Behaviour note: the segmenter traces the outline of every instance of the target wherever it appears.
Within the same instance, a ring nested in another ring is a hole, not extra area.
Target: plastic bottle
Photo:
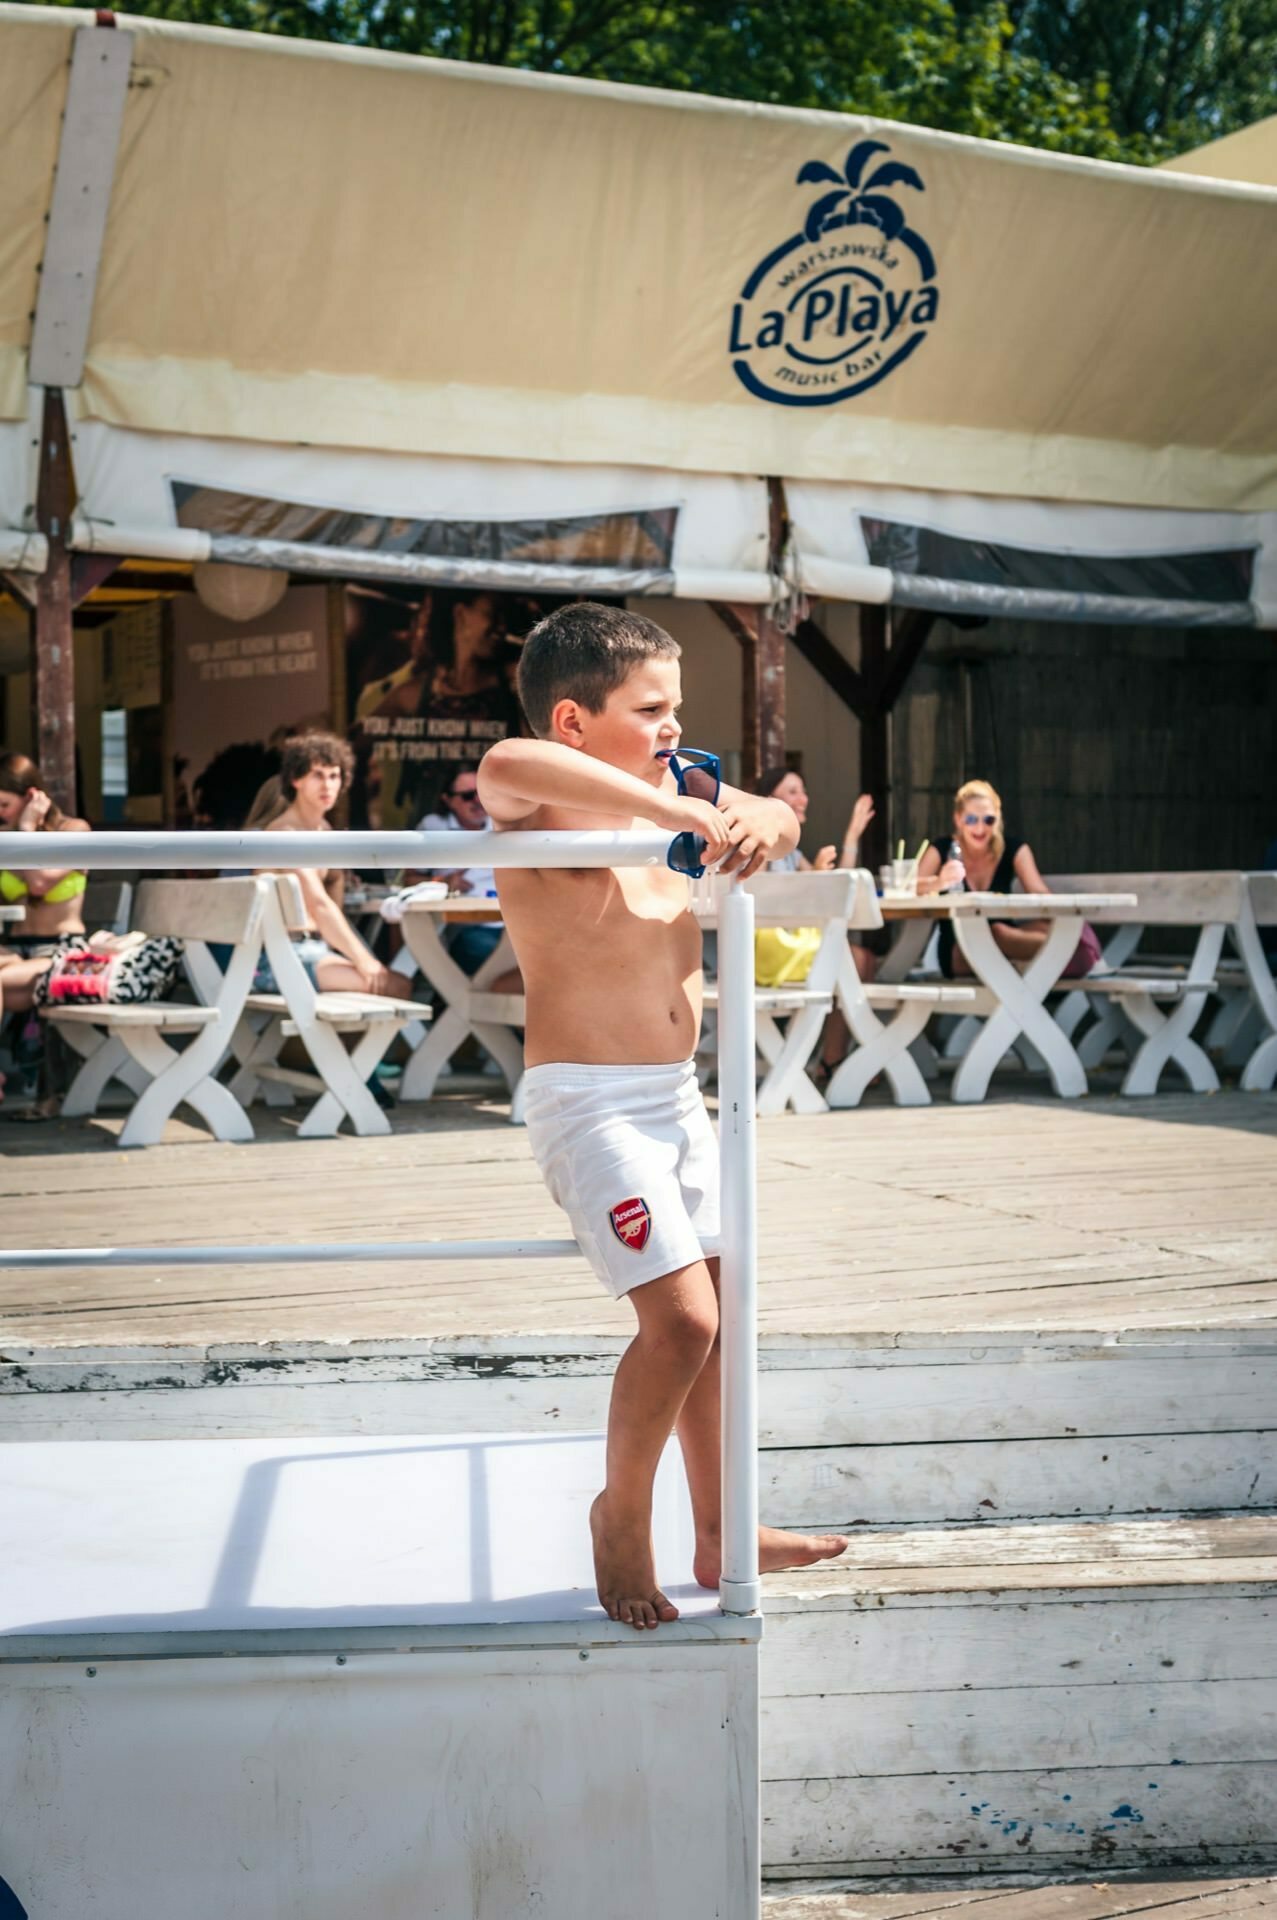
[[[965,864],[960,840],[956,834],[952,838],[950,850],[946,864],[952,868],[957,868],[956,877],[951,878],[945,890],[949,892],[962,890],[965,884]]]

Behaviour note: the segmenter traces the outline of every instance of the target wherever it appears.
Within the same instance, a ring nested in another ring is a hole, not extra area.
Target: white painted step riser
[[[909,1352],[885,1348],[763,1347],[760,1379],[763,1505],[766,1519],[795,1526],[898,1525],[1277,1505],[1277,1466],[1255,1475],[1252,1460],[1277,1461],[1277,1355],[1271,1341],[1206,1335],[1165,1343],[1101,1346],[1070,1341],[988,1348],[959,1345]],[[458,1347],[369,1354],[286,1348],[213,1356],[23,1355],[0,1376],[0,1429],[10,1438],[71,1439],[92,1432],[114,1438],[351,1433],[598,1430],[603,1424],[620,1341],[563,1353],[524,1339],[483,1351]]]
[[[818,1448],[764,1445],[759,1468],[762,1515],[768,1523],[806,1527],[898,1526],[1188,1511],[1265,1511],[1277,1506],[1277,1441],[1272,1430]],[[606,1384],[558,1382],[555,1416],[538,1420],[524,1402],[492,1384],[455,1389],[417,1386],[265,1388],[227,1392],[217,1389],[12,1397],[0,1402],[0,1427],[6,1440],[72,1440],[90,1433],[114,1439],[323,1435],[327,1431],[390,1435],[419,1428],[442,1434],[471,1430],[485,1404],[490,1431],[599,1431],[607,1420]]]
[[[1277,1445],[1270,1431],[1031,1441],[1011,1441],[906,1447],[791,1449],[765,1451],[761,1462],[760,1501],[764,1517],[789,1526],[825,1527],[924,1525],[1032,1518],[1273,1509],[1277,1504]]]
[[[1068,1588],[924,1595],[868,1594],[866,1610],[827,1602],[819,1613],[780,1598],[768,1615],[762,1666],[764,1858],[771,1872],[880,1874],[1035,1866],[1077,1870],[1254,1858],[1277,1845],[1277,1589],[1239,1586],[1125,1589],[1118,1597]]]
[[[1229,1681],[1170,1681],[1154,1687],[1111,1686],[1099,1698],[1091,1686],[1026,1686],[979,1692],[922,1690],[869,1696],[824,1694],[768,1700],[763,1710],[761,1738],[766,1777],[780,1781],[910,1775],[925,1771],[1172,1766],[1191,1753],[1195,1764],[1207,1762],[1277,1762],[1277,1677]],[[915,1647],[915,1672],[920,1680],[928,1665],[925,1645]]]
[[[1220,1342],[1214,1335],[1184,1335],[1160,1345],[1089,1345],[1071,1339],[1045,1345],[954,1345],[923,1351],[817,1345],[787,1350],[764,1345],[760,1353],[760,1431],[763,1447],[852,1446],[1220,1430],[1277,1425],[1277,1339]],[[17,1355],[0,1372],[0,1405],[4,1422],[32,1423],[34,1437],[58,1438],[71,1425],[83,1433],[87,1408],[118,1426],[117,1437],[232,1433],[458,1431],[590,1430],[602,1424],[622,1340],[567,1353],[553,1337],[476,1349],[321,1357],[312,1349],[282,1347],[207,1358],[179,1354]]]
[[[846,1699],[867,1711],[877,1697],[909,1693],[924,1684],[939,1694],[1066,1685],[1094,1687],[1097,1709],[1114,1689],[1148,1689],[1165,1682],[1233,1683],[1264,1679],[1277,1671],[1277,1588],[1209,1593],[1188,1587],[1134,1598],[1058,1591],[993,1598],[985,1594],[866,1597],[863,1610],[803,1611],[784,1601],[767,1604],[760,1686],[765,1702],[822,1693]]]
[[[913,1777],[763,1784],[763,1873],[808,1878],[812,1876],[1054,1870],[1103,1878],[1107,1872],[1194,1866],[1209,1871],[1232,1865],[1264,1867],[1277,1857],[1277,1764],[1189,1765],[1173,1770],[1142,1767],[1036,1772],[949,1772]],[[1140,1821],[1112,1816],[1126,1806],[1141,1815]]]

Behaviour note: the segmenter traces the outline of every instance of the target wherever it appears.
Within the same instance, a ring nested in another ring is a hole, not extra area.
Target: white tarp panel
[[[768,504],[765,483],[753,477],[429,457],[139,433],[82,420],[72,431],[73,456],[80,495],[75,544],[121,555],[238,561],[336,577],[414,579],[429,583],[573,593],[652,594],[751,602],[768,600]]]
[[[917,606],[961,614],[1111,622],[1124,624],[1277,626],[1277,514],[1128,509],[887,488],[795,482],[787,488],[793,543],[791,567],[797,585],[812,596]]]
[[[82,414],[124,429],[457,457],[782,476],[1150,507],[1255,510],[1277,508],[1277,391],[1270,377],[1277,282],[1277,191],[967,139],[892,123],[402,56],[123,15],[111,32],[131,46],[131,71],[77,399]],[[20,415],[50,213],[62,128],[80,162],[119,103],[115,63],[77,116],[66,94],[72,39],[101,37],[90,12],[0,3],[0,418]],[[41,318],[68,338],[84,314],[63,278],[64,310]],[[95,272],[96,235],[84,233],[78,274]]]

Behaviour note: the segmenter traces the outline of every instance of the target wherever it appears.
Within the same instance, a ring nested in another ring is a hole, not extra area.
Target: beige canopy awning
[[[1277,114],[1231,134],[1163,163],[1163,170],[1207,178],[1277,188]]]
[[[120,15],[115,33],[131,37],[131,69],[75,414],[110,428],[286,446],[789,478],[1153,508],[1258,510],[1277,507],[1277,385],[1271,379],[1272,312],[1277,311],[1277,192],[1084,161],[885,123],[359,51]],[[73,42],[93,13],[0,5],[0,415],[25,418],[30,330]]]

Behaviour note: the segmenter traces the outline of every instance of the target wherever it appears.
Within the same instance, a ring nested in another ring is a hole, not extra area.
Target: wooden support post
[[[770,608],[760,608],[758,616],[758,751],[762,767],[778,767],[785,764],[786,728],[786,687],[785,634]],[[787,507],[783,481],[770,476],[767,481],[769,509],[769,573],[777,583],[782,577],[789,531]]]
[[[710,602],[712,610],[739,644],[741,661],[741,780],[744,787],[754,788],[762,769],[759,728],[759,644],[754,622],[754,610],[720,602]]]
[[[747,789],[755,786],[763,769],[785,765],[786,709],[785,633],[767,608],[710,602],[712,609],[737,641],[741,651],[741,782]],[[783,485],[777,480],[768,480],[770,568],[776,578],[781,573],[786,532],[786,512]]]
[[[30,618],[33,731],[37,760],[49,795],[66,813],[76,814],[72,560],[68,544],[74,498],[71,462],[62,392],[57,388],[45,388],[37,497],[37,525],[48,541],[48,561],[44,573],[37,577],[34,606]]]
[[[786,714],[785,635],[768,610],[760,608],[757,660],[758,755],[761,768],[785,765]]]
[[[860,788],[874,798],[876,813],[862,839],[859,863],[874,872],[889,857],[890,791],[889,711],[877,698],[887,664],[887,610],[879,605],[860,607],[861,679],[871,691],[871,701],[861,716]]]

